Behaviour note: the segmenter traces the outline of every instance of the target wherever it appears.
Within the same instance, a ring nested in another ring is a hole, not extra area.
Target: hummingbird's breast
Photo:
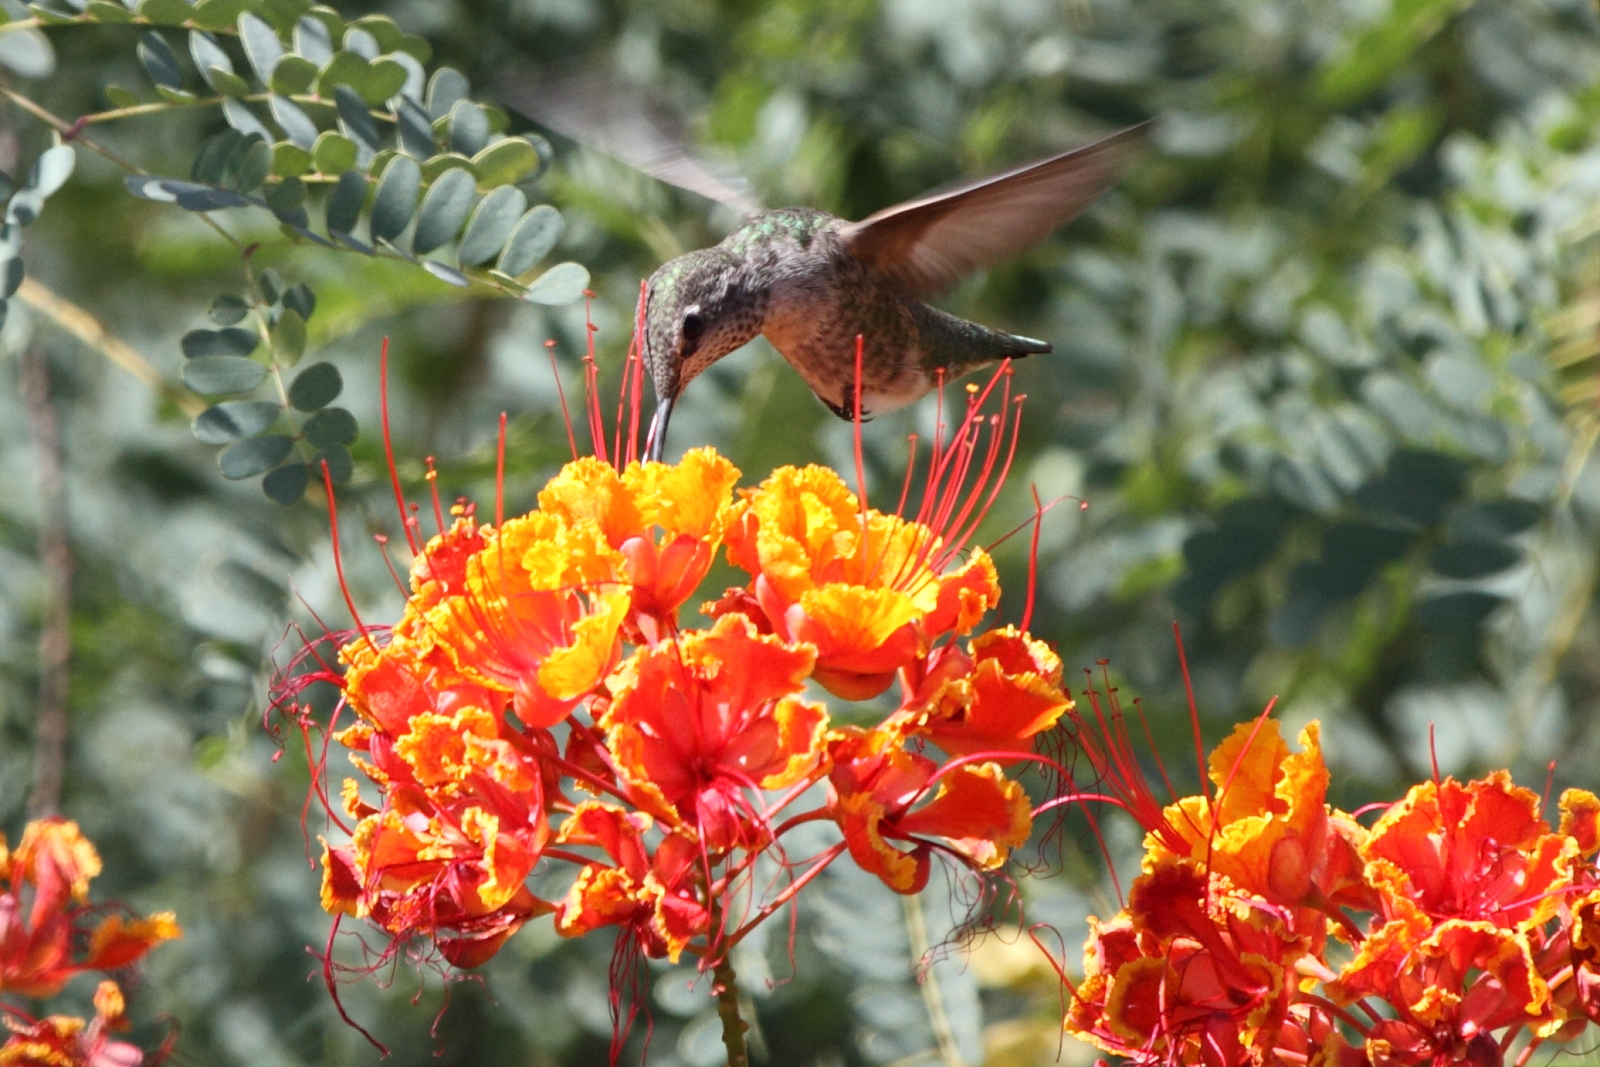
[[[820,212],[805,211],[801,220],[808,225],[792,226],[751,253],[752,266],[769,281],[762,333],[795,369],[824,403],[846,418],[853,412],[857,336],[862,339],[862,408],[868,414],[903,406],[924,394],[929,388],[915,320],[909,303],[886,287],[857,259],[847,251],[836,235],[843,221]]]

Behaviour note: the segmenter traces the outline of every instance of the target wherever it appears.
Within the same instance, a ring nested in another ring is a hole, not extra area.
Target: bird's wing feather
[[[535,122],[582,145],[597,150],[662,181],[725,204],[746,215],[762,209],[739,180],[720,177],[715,168],[689,153],[687,133],[673,111],[639,91],[597,71],[588,70],[551,77],[514,76],[502,79],[497,88],[506,103]]]
[[[844,226],[840,235],[849,251],[909,295],[924,296],[950,288],[964,274],[1015,255],[1036,244],[1073,217],[1111,184],[1147,128],[1141,124],[1063,154],[975,183],[887,208],[864,220]]]

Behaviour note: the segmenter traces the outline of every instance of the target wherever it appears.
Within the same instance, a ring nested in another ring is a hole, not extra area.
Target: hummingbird
[[[868,417],[912,403],[938,384],[999,361],[1052,351],[1051,343],[993,329],[941,311],[922,301],[950,288],[964,275],[1020,253],[1044,240],[1108,188],[1146,131],[1146,123],[1014,170],[887,208],[855,223],[803,206],[760,211],[743,191],[684,150],[685,133],[673,114],[639,92],[619,91],[595,71],[535,82],[524,79],[503,83],[502,95],[535,121],[671,183],[734,207],[749,216],[718,245],[672,258],[653,273],[646,285],[642,360],[655,388],[656,407],[645,446],[646,459],[661,460],[672,408],[685,388],[711,365],[760,334],[765,336],[828,408],[843,419]],[[861,350],[860,412],[856,410],[856,338]]]
[[[1133,127],[1092,143],[980,181],[895,205],[854,223],[808,207],[757,212],[714,247],[687,253],[663,264],[646,283],[642,357],[655,389],[656,406],[645,449],[647,459],[661,459],[673,405],[686,387],[712,364],[761,333],[832,412],[847,420],[896,409],[919,399],[937,384],[1003,360],[1050,352],[1052,344],[974,323],[929,306],[922,298],[947,290],[963,275],[1025,251],[1072,218],[1112,183],[1144,128]],[[861,346],[860,412],[856,410],[857,338]]]

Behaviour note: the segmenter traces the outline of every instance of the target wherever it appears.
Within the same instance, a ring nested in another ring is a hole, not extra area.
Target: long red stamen
[[[1029,631],[1034,610],[1037,580],[1038,554],[1044,509],[1036,487],[1030,487],[1035,507],[1034,526],[1030,543],[1025,606],[1019,628],[1024,632]]]
[[[358,612],[343,569],[335,496],[333,485],[327,462],[323,460],[321,464],[329,514],[331,545],[338,584],[347,607],[358,630],[372,652],[377,654],[378,650]]]
[[[382,340],[380,352],[380,405],[382,434],[385,455],[397,508],[410,550],[415,555],[419,553],[419,546],[407,514],[406,501],[401,487],[392,444],[388,387],[388,371],[389,339],[386,335]]]
[[[903,518],[914,475],[918,442],[918,434],[912,433],[907,436],[908,454],[905,475],[900,496],[894,513]]]
[[[625,365],[625,386],[629,399],[629,424],[627,446],[624,464],[633,463],[637,458],[643,382],[642,340],[644,336],[648,288],[648,283],[645,279],[640,286],[640,296],[636,308],[634,336],[630,344],[628,359]]]
[[[931,503],[931,488],[936,472],[940,469],[944,447],[944,398],[945,372],[943,368],[935,370],[935,424],[931,442],[931,452],[928,476],[923,488],[923,494],[915,520],[920,523],[924,521]]]
[[[584,357],[586,403],[592,447],[596,458],[606,463],[610,462],[606,447],[606,433],[599,399],[598,374],[595,352],[595,334],[597,330],[590,315],[594,293],[585,289],[586,353]]]
[[[425,458],[426,470],[425,479],[428,480],[438,533],[442,535],[445,531],[446,525],[437,486],[438,473],[435,467],[434,457],[430,455]]]
[[[862,431],[863,426],[862,399],[863,390],[864,336],[858,333],[855,348],[852,417],[853,450],[862,541],[861,558],[871,560],[869,509],[867,487],[865,482]]]
[[[988,492],[981,506],[976,508],[969,525],[962,527],[966,519],[965,513],[956,523],[957,533],[952,534],[944,552],[944,559],[951,559],[963,551],[980,524],[993,507],[1008,478],[1013,465],[1020,436],[1023,395],[1009,401],[1016,414],[1011,418],[1009,432],[1005,426],[1006,411],[1002,408],[1000,426],[991,448],[996,452],[1009,434],[1009,444],[1005,458],[996,477],[991,480],[993,462],[987,462],[983,474],[973,489],[972,501],[988,486]]]
[[[504,524],[504,485],[507,421],[507,413],[501,412],[499,418],[496,464],[495,505],[495,523],[497,528]]]
[[[1191,721],[1191,726],[1198,765],[1201,772],[1201,785],[1204,796],[1210,797],[1210,786],[1209,779],[1205,772],[1206,763],[1198,709],[1181,634],[1180,623],[1173,621],[1173,630]]]
[[[579,458],[572,421],[567,403],[555,353],[555,341],[551,339],[545,342],[553,379],[558,392],[558,398],[569,443],[569,447],[573,461]]]
[[[373,538],[380,548],[380,553],[395,585],[402,596],[408,596],[410,591],[399,575],[387,551],[387,546],[389,539],[385,534],[373,534]]]

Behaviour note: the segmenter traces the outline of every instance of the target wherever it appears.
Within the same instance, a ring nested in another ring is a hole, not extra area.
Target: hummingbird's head
[[[659,460],[664,448],[667,425],[675,401],[687,384],[713,363],[752,339],[761,329],[761,309],[737,257],[716,247],[686,254],[664,264],[648,279],[642,357],[655,389],[656,409],[646,446],[646,459]]]

